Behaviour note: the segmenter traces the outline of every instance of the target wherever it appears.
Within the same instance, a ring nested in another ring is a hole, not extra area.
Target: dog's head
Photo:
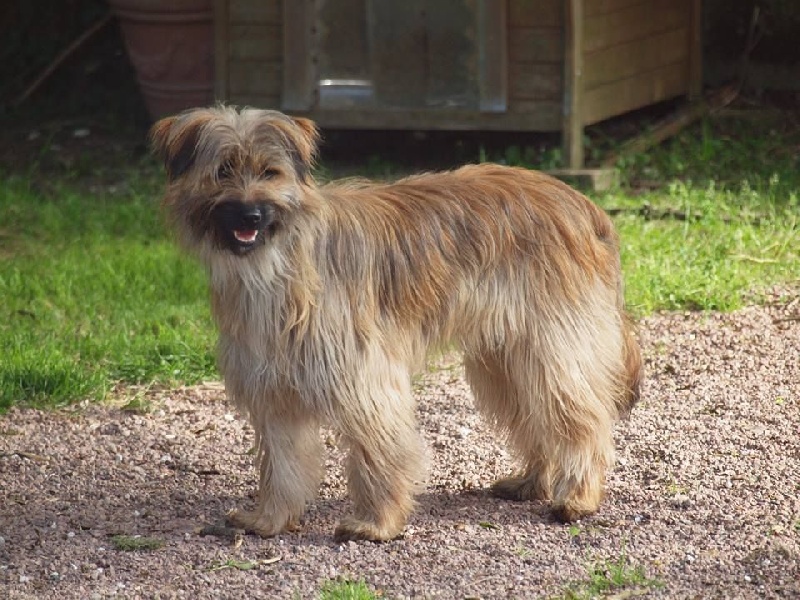
[[[161,120],[154,125],[150,134],[154,150],[164,161],[168,176],[168,187],[163,204],[188,245],[210,244],[211,248],[243,255],[270,242],[302,206],[305,187],[314,186],[311,171],[317,150],[318,132],[311,120],[290,117],[277,111],[216,107],[190,110]]]

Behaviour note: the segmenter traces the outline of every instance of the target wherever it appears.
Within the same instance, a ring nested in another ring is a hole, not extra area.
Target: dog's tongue
[[[234,230],[234,235],[237,240],[244,243],[251,243],[256,240],[257,234],[257,230]]]

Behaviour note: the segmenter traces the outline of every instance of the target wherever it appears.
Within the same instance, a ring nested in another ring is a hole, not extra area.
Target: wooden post
[[[689,0],[691,13],[690,27],[689,76],[689,99],[694,100],[699,99],[702,95],[703,88],[702,67],[702,0]]]
[[[563,155],[567,167],[571,169],[582,169],[584,164],[583,131],[583,20],[583,0],[564,0],[564,72],[562,138]]]
[[[483,0],[479,5],[478,19],[479,29],[479,74],[480,108],[482,112],[504,113],[507,109],[508,103],[508,43],[507,2],[503,0]]]
[[[215,67],[214,82],[214,97],[216,102],[226,102],[229,98],[228,66],[229,56],[229,41],[228,37],[229,27],[229,0],[215,0],[214,5],[214,63]]]
[[[312,109],[316,88],[315,79],[316,71],[313,64],[312,39],[312,31],[315,12],[313,0],[283,0],[283,63],[282,67],[283,75],[281,109],[288,111],[306,112]]]

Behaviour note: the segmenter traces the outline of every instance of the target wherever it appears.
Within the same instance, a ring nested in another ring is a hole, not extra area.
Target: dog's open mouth
[[[244,255],[260,245],[264,244],[269,234],[274,231],[277,225],[275,211],[266,203],[247,203],[235,200],[231,200],[219,203],[213,210],[212,218],[216,222],[219,244],[238,255]]]
[[[234,230],[233,234],[236,240],[240,243],[245,245],[249,245],[255,243],[258,237],[258,230]]]

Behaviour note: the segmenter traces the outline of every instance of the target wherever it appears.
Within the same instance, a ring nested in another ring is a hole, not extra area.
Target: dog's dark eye
[[[228,180],[232,178],[233,172],[233,168],[230,162],[226,161],[220,165],[216,173],[216,179],[219,181]]]
[[[261,171],[260,176],[263,179],[271,179],[279,175],[281,172],[277,169],[268,167]]]

